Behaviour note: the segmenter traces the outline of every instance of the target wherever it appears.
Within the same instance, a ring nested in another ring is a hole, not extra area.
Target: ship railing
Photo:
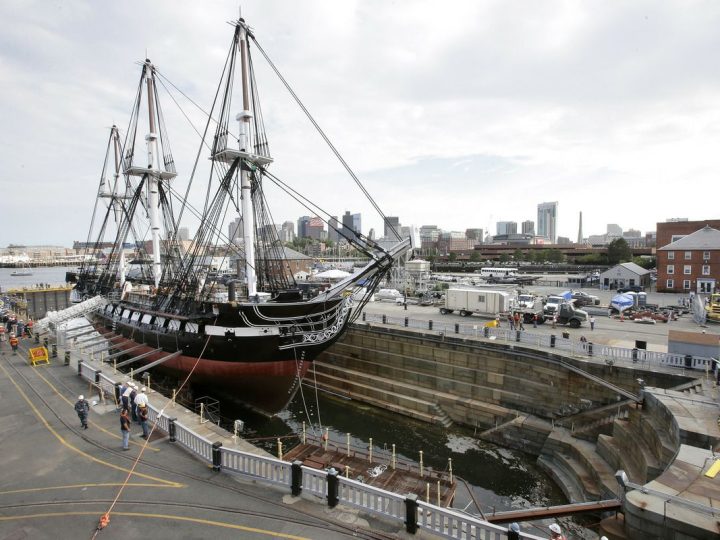
[[[99,386],[102,391],[105,395],[105,397],[111,397],[115,400],[115,389],[116,385],[113,379],[102,373],[99,373]]]
[[[361,322],[381,324],[385,326],[395,326],[430,331],[444,339],[454,336],[461,339],[468,336],[486,339],[507,344],[516,343],[523,343],[537,348],[552,349],[577,357],[585,357],[604,362],[609,365],[651,369],[660,368],[687,374],[687,370],[712,370],[715,363],[711,358],[653,351],[637,348],[626,348],[581,341],[569,338],[569,331],[560,326],[553,335],[532,333],[532,325],[525,323],[526,330],[516,330],[508,328],[508,322],[502,321],[502,327],[489,327],[481,319],[476,323],[450,323],[440,320],[416,319],[363,312]],[[588,333],[584,337],[592,339],[592,335]]]

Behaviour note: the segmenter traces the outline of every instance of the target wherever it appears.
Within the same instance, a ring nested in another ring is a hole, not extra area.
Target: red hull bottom
[[[153,368],[165,372],[169,372],[183,379],[189,375],[191,382],[202,384],[209,387],[216,387],[233,396],[239,401],[262,413],[272,415],[284,409],[300,386],[300,382],[307,372],[311,362],[293,359],[270,362],[232,362],[203,359],[181,355]],[[138,364],[147,364],[166,356],[168,352],[160,351],[138,360]],[[131,340],[124,339],[113,344],[116,349],[123,350],[141,345]],[[154,350],[153,347],[143,345],[130,351],[129,356],[135,356]],[[109,333],[103,328],[97,328],[101,334],[110,337],[116,337],[115,333]]]

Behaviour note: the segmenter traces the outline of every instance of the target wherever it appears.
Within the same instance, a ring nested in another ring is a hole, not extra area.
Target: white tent
[[[351,275],[350,273],[340,270],[336,269],[332,269],[319,273],[312,277],[316,279],[328,279],[333,280],[342,279],[347,277]]]

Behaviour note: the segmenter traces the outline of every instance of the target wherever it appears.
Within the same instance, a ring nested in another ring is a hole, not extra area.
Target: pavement
[[[7,342],[0,344],[0,453],[3,457],[0,479],[0,540],[78,538],[146,538],[150,539],[205,538],[221,539],[300,538],[326,539],[359,538],[403,538],[407,535],[395,525],[373,520],[345,507],[329,508],[320,502],[290,496],[289,492],[248,481],[226,472],[213,472],[211,466],[194,458],[160,432],[154,433],[146,444],[138,424],[133,424],[130,451],[122,451],[118,414],[114,406],[94,403],[91,407],[89,429],[83,430],[72,406],[79,394],[89,394],[87,384],[72,369],[56,359],[49,365],[30,366],[26,360],[31,341],[23,340],[18,354],[12,353]],[[98,532],[99,521],[108,512],[110,517],[109,524]]]
[[[559,335],[563,332],[569,332],[572,339],[579,340],[581,336],[594,343],[627,348],[635,348],[637,340],[646,342],[648,351],[667,352],[668,346],[668,331],[672,329],[693,332],[703,332],[720,336],[720,324],[708,324],[701,326],[694,322],[689,314],[681,315],[678,320],[665,323],[659,322],[655,324],[641,324],[628,320],[623,321],[608,317],[607,308],[616,292],[589,288],[578,289],[599,297],[600,305],[591,309],[596,319],[595,328],[591,331],[589,325],[585,324],[578,329],[574,329],[564,326],[559,326],[554,330],[549,322],[534,328],[530,325],[525,325],[526,331],[541,335],[546,334]],[[407,316],[414,319],[429,320],[448,323],[458,323],[464,325],[478,325],[479,328],[490,319],[478,316],[462,317],[456,313],[442,315],[439,311],[440,306],[424,306],[408,304],[406,311],[402,305],[391,302],[377,301],[368,303],[364,309],[367,313],[382,314],[397,317]],[[663,306],[678,305],[678,301],[684,295],[651,292],[647,293],[647,303]],[[526,289],[540,296],[562,293],[566,288],[534,286]],[[501,325],[507,324],[502,320]]]

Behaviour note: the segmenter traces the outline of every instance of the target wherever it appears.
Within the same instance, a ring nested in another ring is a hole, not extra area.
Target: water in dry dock
[[[547,476],[536,467],[534,456],[506,449],[476,439],[472,431],[453,427],[448,429],[415,421],[359,402],[340,399],[321,393],[316,397],[314,392],[304,386],[304,394],[299,393],[287,409],[275,418],[267,418],[247,411],[227,398],[221,402],[221,415],[228,418],[241,418],[245,423],[245,437],[251,439],[271,453],[277,454],[277,437],[302,432],[302,421],[306,422],[308,434],[320,435],[319,425],[329,428],[330,440],[345,448],[347,432],[351,433],[351,447],[366,450],[372,437],[375,457],[389,451],[395,443],[398,459],[417,462],[422,449],[424,465],[439,471],[447,470],[448,458],[452,458],[453,472],[468,483],[483,513],[534,506],[543,506],[565,503],[563,495]],[[477,509],[465,486],[460,483],[454,506],[478,514]],[[298,438],[282,439],[285,450],[298,443]]]

